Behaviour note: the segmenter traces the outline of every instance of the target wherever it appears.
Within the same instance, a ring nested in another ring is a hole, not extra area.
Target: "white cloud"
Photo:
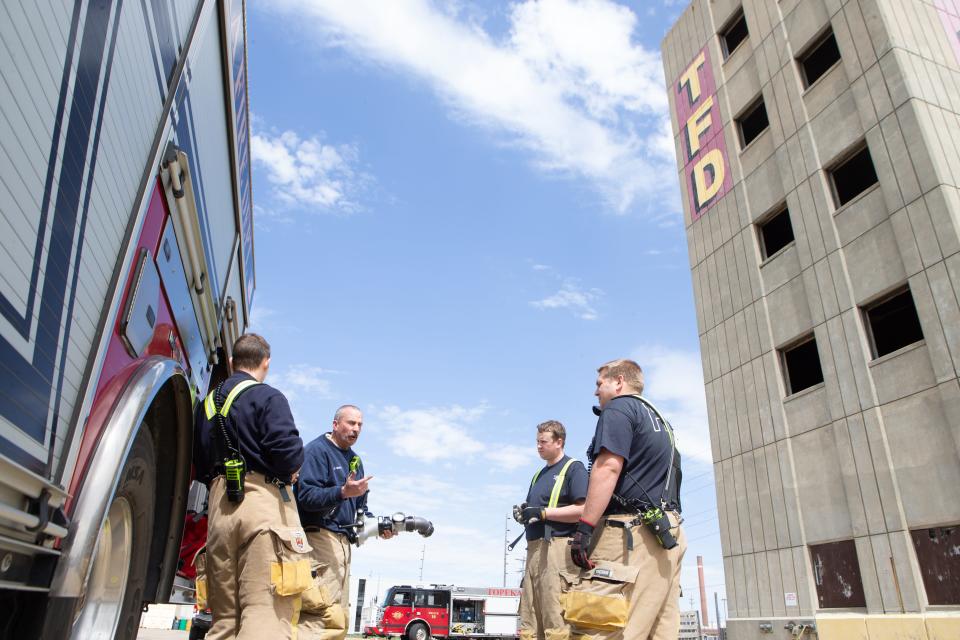
[[[654,212],[674,197],[675,180],[674,160],[659,153],[666,102],[659,54],[632,41],[639,18],[628,8],[607,0],[532,0],[514,5],[509,17],[511,29],[501,41],[497,41],[469,16],[465,18],[426,0],[398,0],[386,3],[375,0],[273,0],[272,5],[318,31],[322,45],[341,47],[362,58],[382,66],[403,71],[428,84],[450,107],[457,117],[502,134],[503,140],[531,151],[536,165],[543,170],[584,178],[597,189],[611,208],[624,213],[642,198]],[[283,176],[290,173],[287,165],[279,164]]]
[[[270,374],[270,384],[282,390],[292,404],[297,401],[306,398],[328,399],[332,397],[332,388],[328,376],[339,372],[305,364],[295,364],[282,371]]]
[[[679,450],[686,457],[701,463],[712,464],[712,457],[701,359],[698,351],[676,350],[655,345],[637,349],[634,353],[634,358],[643,369],[645,386],[644,395],[662,411],[674,427]]]
[[[271,183],[275,195],[283,204],[350,213],[358,209],[358,205],[354,198],[368,177],[357,169],[358,152],[355,146],[349,145],[336,146],[323,143],[318,137],[303,139],[294,132],[289,130],[276,135],[263,132],[253,134],[251,142],[253,161],[265,168],[267,180]]]
[[[478,458],[484,460],[495,469],[509,471],[529,465],[533,459],[532,454],[522,447],[500,443],[492,444],[481,441],[474,434],[489,431],[480,427],[480,422],[488,410],[487,404],[469,408],[457,405],[404,410],[393,404],[375,412],[378,421],[383,423],[386,429],[388,442],[395,454],[428,463],[453,461],[457,464],[469,463]]]
[[[486,458],[492,463],[495,468],[506,471],[522,468],[529,465],[533,459],[529,445],[524,447],[515,445],[496,445],[488,448],[485,454]]]
[[[545,298],[529,303],[535,307],[541,309],[569,309],[575,316],[585,320],[596,320],[599,316],[593,305],[604,293],[600,290],[595,288],[587,289],[582,288],[577,282],[571,279],[567,279],[563,283],[559,291]]]

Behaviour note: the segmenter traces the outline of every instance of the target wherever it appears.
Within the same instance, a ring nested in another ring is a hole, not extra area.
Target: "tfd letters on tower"
[[[707,45],[701,50],[674,84],[676,116],[679,124],[682,152],[684,160],[683,183],[689,199],[692,220],[697,220],[733,186],[728,163],[719,104]]]

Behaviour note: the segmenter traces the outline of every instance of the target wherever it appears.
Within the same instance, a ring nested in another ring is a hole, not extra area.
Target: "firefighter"
[[[353,526],[357,521],[357,515],[367,511],[368,484],[374,477],[365,475],[362,461],[352,448],[358,440],[363,424],[363,414],[355,405],[342,405],[335,413],[331,431],[310,442],[305,449],[305,460],[296,490],[298,507],[312,551],[313,587],[304,593],[299,628],[300,640],[341,640],[346,636],[349,605],[349,571],[352,552],[351,545],[357,538],[357,531]],[[393,532],[383,532],[382,537],[391,538]]]
[[[680,464],[671,427],[651,403],[641,396],[644,386],[642,370],[634,361],[621,359],[609,362],[599,367],[595,393],[601,404],[593,410],[599,416],[593,441],[588,450],[591,467],[587,499],[570,545],[572,559],[583,571],[563,596],[566,618],[575,634],[587,633],[598,640],[676,640],[679,632],[680,567],[687,543],[680,525]]]
[[[290,489],[303,460],[303,445],[286,399],[282,393],[264,383],[270,364],[270,345],[258,334],[244,334],[234,343],[232,361],[234,373],[215,389],[197,407],[194,458],[198,476],[209,487],[209,515],[206,560],[207,599],[214,618],[207,639],[285,639],[295,637],[301,593],[310,587],[309,548]]]
[[[565,427],[558,421],[550,420],[537,425],[537,452],[547,465],[537,471],[529,487],[526,499],[519,511],[519,521],[526,526],[527,552],[520,608],[520,640],[567,640],[570,632],[563,618],[560,601],[561,585],[561,570],[576,575],[578,570],[570,558],[568,539],[575,529],[587,494],[588,475],[583,463],[564,455]]]

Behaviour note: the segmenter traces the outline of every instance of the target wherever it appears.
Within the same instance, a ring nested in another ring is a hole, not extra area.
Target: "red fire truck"
[[[214,380],[226,375],[230,344],[248,325],[254,282],[244,0],[78,0],[67,2],[0,2],[0,326],[0,636],[7,638],[135,638],[143,603],[169,601],[178,569],[191,469],[192,409]]]
[[[432,585],[428,587],[403,585],[390,588],[378,613],[376,625],[365,627],[364,634],[386,637],[402,637],[408,640],[426,640],[430,637],[469,638],[518,638],[520,589],[459,587],[450,585]]]

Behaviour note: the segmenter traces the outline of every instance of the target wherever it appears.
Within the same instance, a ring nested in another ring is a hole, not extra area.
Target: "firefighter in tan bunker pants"
[[[233,346],[232,363],[235,373],[215,388],[197,408],[194,457],[198,478],[207,482],[209,489],[209,517],[204,578],[198,577],[197,600],[205,598],[213,614],[213,624],[206,637],[210,640],[233,638],[244,640],[282,640],[296,637],[296,627],[300,614],[302,593],[311,586],[309,547],[290,488],[303,461],[303,445],[284,395],[263,383],[270,365],[270,347],[263,338],[255,334],[242,335]]]
[[[362,461],[352,448],[358,440],[363,424],[363,414],[355,405],[343,405],[335,413],[331,431],[310,442],[305,449],[305,460],[296,489],[298,508],[312,549],[311,558],[314,579],[313,586],[303,594],[303,609],[299,626],[299,640],[341,640],[346,636],[349,606],[349,572],[353,544],[357,538],[357,531],[353,527],[358,513],[366,512],[368,485],[373,476],[365,476]],[[391,530],[380,534],[384,538],[393,537]]]
[[[566,431],[561,422],[550,420],[537,425],[537,452],[547,464],[536,472],[530,484],[525,502],[514,510],[515,517],[525,526],[527,553],[520,606],[520,640],[569,640],[569,629],[563,617],[560,599],[563,572],[576,573],[577,569],[570,557],[568,541],[580,516],[587,491],[588,475],[582,463],[564,454]]]
[[[642,394],[644,382],[641,368],[632,360],[615,360],[599,367],[595,393],[601,405],[593,410],[599,416],[593,441],[588,450],[591,467],[587,497],[579,523],[570,541],[571,560],[582,569],[577,575],[567,575],[563,596],[564,614],[573,634],[589,636],[596,640],[676,640],[679,633],[680,567],[687,543],[680,525],[680,463],[671,426]]]

